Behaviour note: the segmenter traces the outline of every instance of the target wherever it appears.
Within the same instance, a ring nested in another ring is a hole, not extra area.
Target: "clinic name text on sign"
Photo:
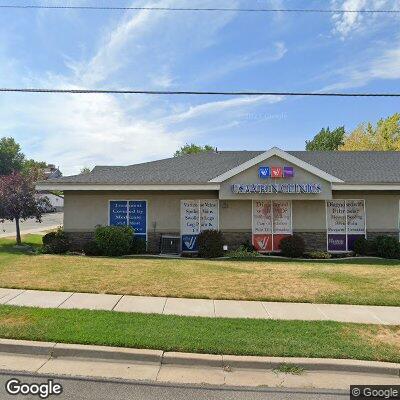
[[[233,193],[242,194],[254,193],[265,194],[265,193],[272,194],[276,193],[295,194],[317,194],[322,193],[322,188],[320,184],[316,183],[284,183],[280,184],[234,184],[230,187]]]

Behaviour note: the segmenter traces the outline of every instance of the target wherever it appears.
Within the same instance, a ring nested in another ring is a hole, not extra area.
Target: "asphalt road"
[[[57,213],[50,213],[44,214],[41,223],[37,223],[35,219],[30,219],[22,222],[20,226],[22,234],[26,233],[30,233],[36,231],[44,231],[58,226],[63,225],[63,212]],[[14,236],[16,232],[15,227],[15,222],[6,221],[3,223],[0,222],[0,237]]]
[[[274,400],[347,400],[349,396],[346,391],[333,391],[317,389],[313,390],[280,389],[270,388],[229,388],[168,384],[113,381],[58,377],[51,377],[55,383],[60,383],[63,388],[63,394],[50,396],[49,399],[98,400],[188,400],[259,400],[263,399]],[[7,373],[0,373],[0,398],[5,400],[26,399],[39,399],[39,396],[8,395],[5,389],[6,382],[12,378],[17,378],[23,383],[45,383],[49,377],[17,373],[13,374]]]

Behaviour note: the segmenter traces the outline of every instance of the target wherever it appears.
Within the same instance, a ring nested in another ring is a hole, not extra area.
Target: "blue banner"
[[[144,235],[144,239],[147,232],[147,210],[146,201],[129,201],[129,225],[134,229],[135,235]]]
[[[110,213],[109,217],[110,225],[113,226],[126,226],[128,222],[128,209],[127,202],[125,201],[110,201],[109,213]]]
[[[182,235],[181,239],[182,241],[182,251],[185,252],[197,252],[198,250],[198,235]]]

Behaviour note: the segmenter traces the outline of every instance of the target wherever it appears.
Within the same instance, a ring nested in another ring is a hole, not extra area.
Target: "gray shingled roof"
[[[216,177],[264,152],[265,151],[221,151],[217,153],[203,153],[183,156],[127,166],[96,166],[91,173],[47,180],[46,183],[119,184],[203,184]],[[348,183],[400,183],[400,152],[322,152],[288,151],[288,153]]]

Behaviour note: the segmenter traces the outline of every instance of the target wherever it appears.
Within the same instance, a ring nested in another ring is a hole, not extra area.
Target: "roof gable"
[[[342,183],[342,180],[290,154],[276,147],[274,147],[237,166],[214,178],[209,181],[211,183],[220,183],[254,166],[259,163],[264,161],[274,156],[277,156],[325,180],[329,182],[336,183]]]

